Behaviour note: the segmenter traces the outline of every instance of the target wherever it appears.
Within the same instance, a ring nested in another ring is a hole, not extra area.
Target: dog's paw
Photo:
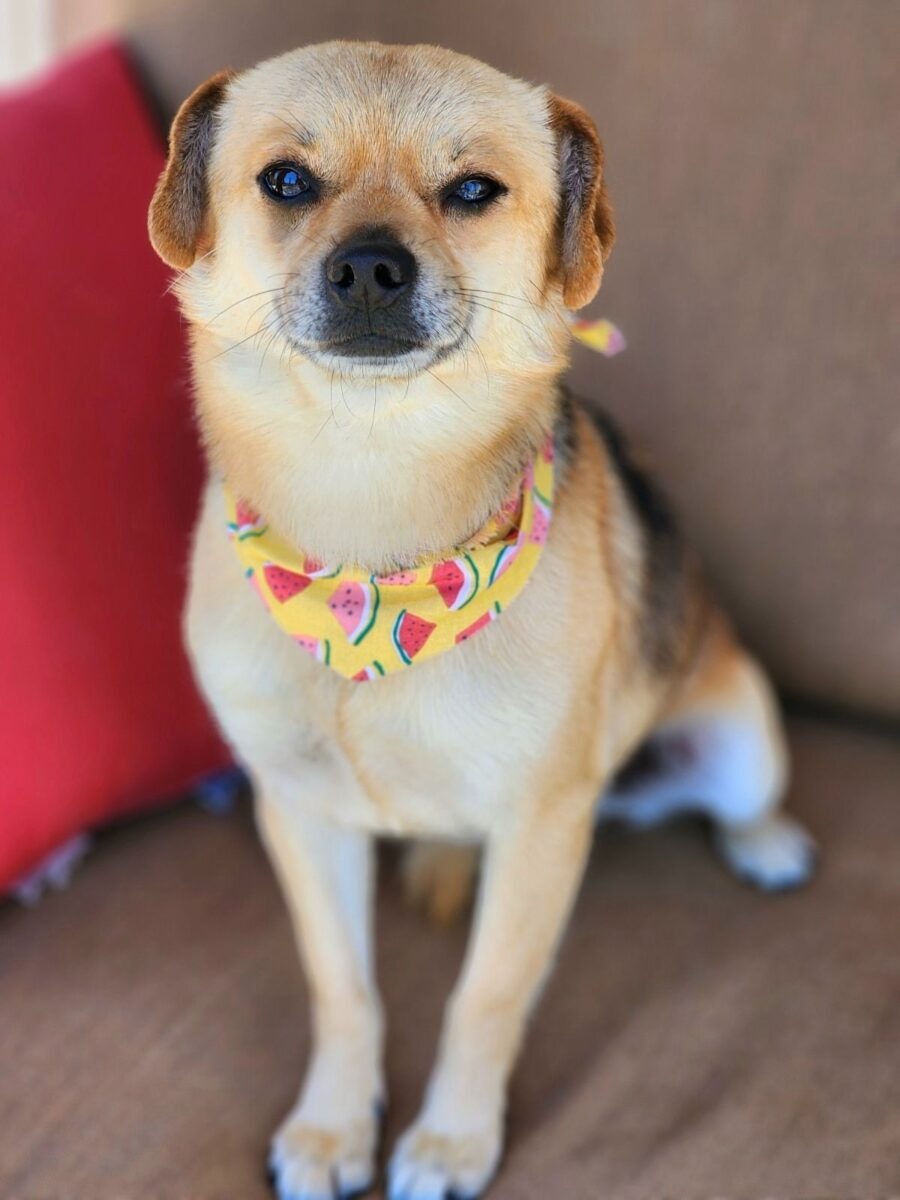
[[[374,1183],[377,1124],[375,1116],[360,1119],[341,1128],[317,1127],[292,1114],[285,1121],[273,1139],[270,1157],[270,1169],[274,1191],[279,1200],[342,1200],[361,1195],[371,1189]]]
[[[499,1127],[453,1136],[443,1135],[417,1123],[401,1139],[391,1159],[388,1175],[388,1200],[472,1200],[481,1195],[495,1173],[502,1153],[502,1142]]]
[[[742,829],[720,828],[716,835],[717,848],[730,869],[740,878],[765,891],[772,892],[793,889],[807,883],[814,873],[817,854],[816,844],[810,834],[799,824],[782,814],[774,814],[753,825]]]
[[[424,910],[428,917],[437,924],[449,924],[462,914],[471,901],[474,890],[478,866],[478,850],[473,846],[423,841],[413,843],[405,852],[402,869],[405,892],[410,903]]]

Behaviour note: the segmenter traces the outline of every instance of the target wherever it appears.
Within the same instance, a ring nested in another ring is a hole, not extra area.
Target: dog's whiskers
[[[546,325],[545,317],[549,315],[557,320],[568,333],[568,327],[556,307],[551,305],[545,308],[539,308],[535,301],[524,295],[515,295],[494,290],[469,286],[460,282],[460,291],[465,296],[476,297],[479,301],[518,305],[530,307],[535,316],[542,324]],[[528,279],[528,284],[536,291],[539,301],[546,301],[546,294],[537,284],[534,280]],[[458,281],[471,277],[464,274],[458,274],[450,277]]]
[[[200,327],[204,330],[207,330],[217,321],[227,313],[240,305],[264,295],[281,293],[284,289],[280,287],[276,288],[265,289],[244,297],[231,303],[207,321]],[[253,315],[261,309],[257,308],[248,320],[252,319]]]
[[[339,373],[339,384],[341,393],[341,397],[343,404],[352,420],[357,416],[348,402],[346,396],[344,385],[344,373]],[[353,378],[351,371],[351,383]]]
[[[518,324],[528,333],[532,336],[539,336],[539,331],[517,316],[482,300],[472,298],[472,296],[461,292],[460,294],[471,306],[494,314],[501,317],[504,317]]]
[[[443,386],[462,403],[474,413],[476,411],[473,406],[444,380],[428,367],[426,366],[422,369],[437,382]]]
[[[477,352],[480,358],[488,391],[488,398],[490,401],[491,391],[491,378],[486,359],[482,350],[477,341],[468,329],[465,326],[462,331],[462,336],[469,341]],[[468,362],[468,351],[465,352],[467,364]]]
[[[373,381],[373,401],[370,427],[368,436],[371,438],[375,425],[377,405],[377,381]]]

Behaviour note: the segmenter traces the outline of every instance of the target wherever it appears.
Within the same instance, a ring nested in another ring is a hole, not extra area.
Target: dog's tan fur
[[[726,844],[749,870],[791,838],[777,812],[787,767],[769,685],[709,600],[671,530],[652,529],[616,447],[579,407],[565,417],[558,383],[570,342],[562,311],[588,302],[598,286],[614,234],[596,129],[579,107],[455,54],[429,47],[332,44],[294,52],[243,74],[217,76],[186,102],[173,128],[169,160],[151,209],[151,236],[162,257],[184,271],[177,288],[190,325],[199,418],[212,469],[194,548],[186,632],[198,677],[228,738],[254,778],[260,828],[290,905],[310,982],[316,1043],[301,1098],[274,1142],[274,1160],[281,1196],[307,1200],[369,1183],[376,1141],[376,1102],[382,1100],[381,1021],[369,945],[372,834],[398,835],[484,846],[481,890],[471,948],[452,1000],[422,1112],[394,1153],[391,1194],[409,1199],[480,1192],[499,1163],[506,1086],[526,1020],[572,904],[590,844],[598,797],[639,744],[658,728],[737,727],[753,749],[752,794],[743,808],[716,807]],[[498,507],[523,463],[554,425],[566,438],[550,540],[534,577],[502,619],[455,651],[366,687],[348,683],[297,651],[252,595],[226,537],[221,477],[309,555],[384,571],[463,542]],[[468,335],[452,354],[420,369],[324,366],[290,340],[285,308],[298,305],[326,250],[364,222],[397,230],[427,271],[441,280]],[[464,900],[473,869],[464,849],[445,861],[432,844],[411,868],[411,885],[444,915]],[[299,158],[329,184],[320,201],[299,213],[266,201],[255,181],[268,162]],[[496,173],[509,188],[502,201],[474,219],[448,217],[435,198],[449,175]]]

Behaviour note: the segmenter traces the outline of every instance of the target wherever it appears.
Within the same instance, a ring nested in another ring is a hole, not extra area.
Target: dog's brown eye
[[[264,190],[272,197],[279,200],[294,200],[311,195],[313,190],[312,180],[296,165],[289,163],[277,163],[267,168],[260,176],[260,182]]]
[[[463,208],[478,208],[502,194],[506,189],[497,181],[485,176],[471,176],[455,182],[445,191],[444,196],[445,202],[452,207]]]

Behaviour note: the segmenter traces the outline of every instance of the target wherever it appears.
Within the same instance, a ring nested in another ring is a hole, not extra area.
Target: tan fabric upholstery
[[[411,4],[401,0],[262,5],[241,0],[104,0],[109,15],[134,29],[136,49],[169,110],[203,77],[224,64],[239,66],[303,42],[351,36],[403,41],[430,40],[470,52],[580,100],[595,114],[605,139],[620,235],[596,309],[622,324],[632,348],[611,364],[577,351],[574,382],[617,414],[658,466],[731,609],[784,686],[796,692],[900,717],[900,290],[896,146],[900,140],[900,24],[896,5],[878,0],[676,0],[524,0],[518,3]],[[58,0],[72,30],[84,0]]]
[[[822,875],[806,893],[763,899],[725,875],[694,824],[642,836],[609,832],[598,842],[559,964],[535,1020],[512,1093],[509,1156],[492,1196],[499,1200],[656,1200],[670,1198],[885,1197],[900,1195],[900,961],[897,943],[900,743],[805,721],[792,728],[796,763],[795,809],[817,832],[825,849]],[[109,835],[66,894],[52,897],[36,912],[0,909],[0,1193],[8,1200],[267,1200],[263,1163],[267,1139],[299,1083],[308,1032],[300,972],[281,902],[246,815],[222,820],[185,808]],[[434,1047],[441,1008],[461,959],[465,929],[436,932],[403,906],[389,863],[379,905],[379,969],[388,1013],[389,1144],[414,1113]]]

